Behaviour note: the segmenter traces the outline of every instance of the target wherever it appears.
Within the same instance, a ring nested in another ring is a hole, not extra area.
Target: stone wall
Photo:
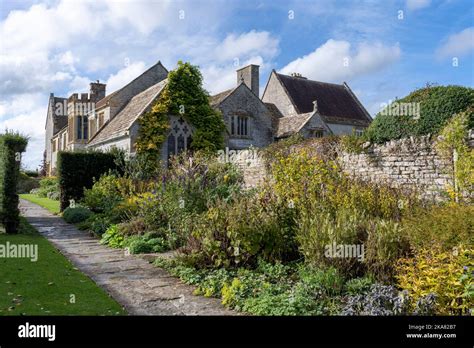
[[[373,145],[366,149],[366,153],[357,154],[342,152],[337,159],[345,172],[353,178],[388,184],[393,187],[416,189],[424,198],[437,200],[442,199],[446,187],[454,185],[453,166],[452,159],[443,158],[435,149],[434,142],[427,137],[420,137],[391,141],[381,145]],[[254,187],[263,181],[267,175],[263,159],[259,158],[252,161],[242,161],[238,163],[243,172],[247,187]]]
[[[441,199],[446,188],[454,185],[453,163],[451,158],[443,158],[436,150],[434,142],[428,136],[416,138],[410,138],[393,141],[380,145],[372,145],[367,149],[367,153],[359,154],[342,153],[339,157],[339,161],[345,172],[353,177],[374,182],[385,183],[393,187],[409,188],[418,190],[424,198]]]
[[[258,156],[256,151],[249,150],[250,155],[245,155],[244,151],[237,152],[244,155],[238,156],[233,160],[230,161],[235,164],[239,167],[242,172],[244,179],[245,187],[250,188],[256,187],[263,183],[268,176],[266,166],[264,160],[259,156]]]

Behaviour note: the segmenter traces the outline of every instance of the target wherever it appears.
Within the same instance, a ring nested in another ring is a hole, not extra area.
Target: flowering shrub
[[[57,177],[43,177],[39,182],[39,188],[37,191],[38,196],[43,197],[48,197],[48,194],[53,193],[58,194],[59,192],[59,182]]]
[[[470,148],[467,140],[468,134],[470,128],[469,124],[473,118],[474,108],[472,105],[468,110],[459,113],[453,116],[440,132],[440,141],[437,142],[437,149],[446,157],[451,159],[455,152],[457,158],[454,163],[454,174],[456,181],[456,187],[451,187],[449,190],[452,196],[453,200],[468,200],[474,193],[474,149]]]
[[[333,218],[332,214],[311,209],[303,209],[298,220],[298,226],[297,239],[300,250],[308,263],[320,267],[333,266],[345,273],[358,273],[364,264],[355,257],[344,257],[338,258],[328,257],[326,251],[328,246],[335,244],[352,245],[359,245],[363,243],[365,238],[367,225],[366,217],[358,211],[351,211],[347,209],[341,210]]]
[[[413,249],[424,248],[429,248],[433,245],[437,245],[444,251],[450,251],[455,247],[461,243],[465,243],[468,245],[474,245],[474,206],[451,203],[443,206],[433,206],[427,209],[420,210],[416,210],[411,214],[406,216],[402,221],[403,232]]]
[[[268,260],[286,260],[295,258],[297,249],[294,238],[295,222],[291,217],[293,209],[283,205],[273,196],[267,194],[243,196],[231,203],[220,201],[209,207],[208,211],[196,218],[194,223],[191,227],[191,236],[184,251],[189,254],[194,254],[202,265],[208,265],[229,267],[233,266],[254,265],[258,257]]]
[[[216,157],[210,156],[203,153],[194,153],[191,158],[188,153],[184,153],[174,157],[171,161],[170,169],[166,173],[163,178],[164,187],[166,191],[170,191],[182,201],[182,205],[185,211],[199,213],[206,211],[208,205],[218,200],[230,201],[241,192],[243,181],[243,177],[239,170],[231,163],[222,163],[218,161]]]
[[[114,207],[124,199],[124,195],[120,188],[120,178],[113,174],[101,176],[93,185],[91,189],[85,189],[83,203],[93,211],[98,213],[108,211]]]
[[[332,161],[325,161],[310,154],[308,148],[301,148],[286,156],[281,156],[276,158],[272,166],[271,171],[272,177],[274,181],[270,189],[274,191],[280,198],[295,205],[298,208],[305,205],[309,200],[319,200],[322,202],[327,201],[336,189],[340,179],[338,172],[336,163]]]
[[[302,147],[276,159],[272,165],[273,180],[266,190],[275,192],[279,199],[295,207],[294,217],[297,223],[296,237],[299,249],[309,263],[320,267],[333,266],[345,274],[356,275],[369,271],[377,275],[378,280],[388,280],[392,274],[394,261],[407,252],[408,248],[399,221],[403,216],[420,205],[414,194],[400,191],[386,186],[351,180],[343,173],[336,162],[316,156],[308,148]],[[335,258],[326,256],[326,247],[333,244],[363,246],[365,260],[348,257]]]
[[[380,219],[370,223],[367,240],[365,244],[365,260],[368,271],[379,280],[388,281],[392,278],[394,270],[394,265],[399,257],[406,255],[409,250],[409,246],[403,234],[399,223],[391,220],[384,220]]]
[[[401,288],[406,290],[412,299],[410,303],[412,309],[419,300],[431,293],[436,295],[436,313],[447,315],[463,315],[470,314],[470,310],[474,307],[474,287],[473,283],[474,257],[474,249],[460,246],[450,251],[443,251],[439,246],[433,245],[417,251],[414,257],[401,259],[397,265],[397,276],[398,284]]]
[[[273,181],[270,189],[275,191],[280,198],[295,204],[299,208],[324,211],[334,214],[340,209],[358,210],[370,217],[378,217],[398,220],[401,216],[420,204],[414,192],[405,192],[383,185],[356,181],[352,180],[342,172],[336,161],[316,156],[308,148],[300,148],[285,156],[277,157],[272,166],[271,172]]]

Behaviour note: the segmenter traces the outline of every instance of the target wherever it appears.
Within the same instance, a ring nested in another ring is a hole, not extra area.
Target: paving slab
[[[237,313],[224,308],[218,299],[201,297],[193,295],[194,287],[184,284],[164,270],[151,264],[152,257],[140,257],[136,255],[126,255],[123,250],[113,249],[100,244],[98,239],[72,225],[65,222],[62,218],[31,202],[21,199],[20,204],[21,214],[71,262],[78,269],[89,277],[125,308],[130,315],[237,315]]]

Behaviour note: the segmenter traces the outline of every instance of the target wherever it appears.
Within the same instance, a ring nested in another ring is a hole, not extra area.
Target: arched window
[[[189,148],[191,144],[192,140],[192,129],[182,117],[178,118],[175,117],[171,117],[171,123],[170,132],[167,139],[168,154],[168,158],[185,150]]]
[[[183,135],[184,134],[180,134],[177,139],[177,153],[179,153],[186,149],[185,144],[185,139]]]
[[[176,139],[175,141],[175,136],[171,133],[168,137],[167,145],[168,149],[168,158],[172,156],[176,153],[175,149],[175,145]]]

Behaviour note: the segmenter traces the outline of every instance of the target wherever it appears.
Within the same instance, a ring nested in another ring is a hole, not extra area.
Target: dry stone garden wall
[[[438,200],[443,199],[447,188],[454,185],[453,158],[445,158],[438,153],[435,146],[435,141],[428,136],[391,141],[381,145],[372,145],[360,154],[341,152],[338,157],[338,161],[345,172],[353,178],[387,184],[393,187],[416,189],[424,198]],[[258,157],[250,161],[240,160],[236,162],[243,171],[246,187],[254,187],[260,184],[268,175],[263,158]]]
[[[373,145],[368,148],[365,153],[360,154],[342,153],[338,159],[344,171],[352,177],[360,179],[386,183],[393,187],[416,189],[426,198],[442,199],[446,188],[454,185],[453,164],[452,158],[443,158],[436,150],[435,144],[428,136],[416,138],[410,138],[393,141],[380,145]]]

